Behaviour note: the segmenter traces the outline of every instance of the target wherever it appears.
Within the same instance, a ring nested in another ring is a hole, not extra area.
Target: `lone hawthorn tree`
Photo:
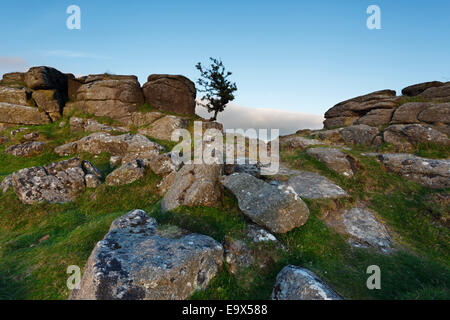
[[[197,91],[206,93],[199,104],[207,108],[208,112],[214,112],[214,116],[209,121],[216,121],[218,113],[223,111],[228,103],[234,100],[235,97],[233,93],[237,90],[236,84],[229,81],[228,78],[233,73],[226,71],[221,59],[210,58],[211,62],[212,62],[209,68],[204,68],[200,62],[195,67],[201,72],[201,76],[196,83],[202,88]]]

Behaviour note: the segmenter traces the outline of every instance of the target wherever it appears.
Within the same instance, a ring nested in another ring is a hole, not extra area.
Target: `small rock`
[[[94,189],[100,186],[101,185],[101,181],[98,176],[92,174],[88,174],[85,177],[86,188],[90,188]]]
[[[326,284],[316,275],[311,270],[290,265],[284,268],[277,276],[272,295],[272,300],[342,300],[342,298],[331,288]]]
[[[138,180],[142,179],[145,175],[145,169],[140,161],[135,161],[127,163],[123,165],[117,169],[112,172],[107,176],[105,181],[108,186],[114,186],[130,184]]]
[[[46,143],[42,142],[38,142],[32,141],[33,142],[28,142],[21,144],[14,145],[9,147],[5,150],[5,153],[18,157],[29,157],[40,154],[44,151]]]
[[[371,246],[386,252],[390,251],[391,247],[391,238],[386,228],[382,223],[378,222],[374,214],[370,211],[363,208],[354,208],[343,213],[343,222],[348,233],[355,237],[360,241]]]
[[[352,177],[356,168],[356,160],[352,157],[343,152],[338,149],[334,148],[312,148],[307,150],[307,153],[325,164],[329,168],[347,177]]]
[[[110,167],[113,168],[117,167],[117,166],[121,165],[123,157],[121,156],[111,156],[109,163],[110,163]]]

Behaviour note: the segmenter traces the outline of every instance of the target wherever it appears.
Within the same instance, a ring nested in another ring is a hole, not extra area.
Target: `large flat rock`
[[[235,173],[231,175],[223,177],[222,184],[234,194],[237,198],[239,207],[246,216],[256,223],[275,233],[284,233],[301,226],[305,224],[309,217],[309,210],[304,202],[293,192],[288,188],[285,189],[281,186],[275,186],[265,182],[247,173]]]
[[[290,188],[302,198],[308,199],[339,198],[348,196],[347,192],[337,185],[332,182],[328,179],[316,173],[297,170],[292,170],[284,168],[280,171],[280,174],[290,176],[286,181],[274,181],[273,183],[280,184],[288,188]]]
[[[73,290],[70,299],[75,300],[176,300],[188,299],[197,290],[205,289],[210,281],[219,271],[223,262],[223,248],[220,243],[205,235],[164,232],[158,225],[155,219],[148,217],[143,210],[134,210],[113,222],[109,231],[104,238],[96,245],[87,262],[79,289]]]

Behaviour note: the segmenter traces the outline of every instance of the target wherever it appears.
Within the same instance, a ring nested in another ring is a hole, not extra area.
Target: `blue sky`
[[[145,1],[63,0],[25,1],[2,1],[0,16],[1,29],[0,74],[35,65],[50,65],[62,71],[79,75],[93,73],[135,74],[143,84],[148,75],[154,73],[183,74],[194,80],[199,76],[194,66],[198,61],[206,62],[209,56],[220,57],[232,72],[239,89],[235,103],[247,107],[275,109],[321,115],[334,104],[351,97],[377,90],[390,88],[398,90],[410,84],[433,80],[450,81],[450,1],[380,0],[315,1],[261,0],[222,1],[150,0]],[[68,30],[66,26],[66,8],[73,4],[81,7],[82,30]],[[381,8],[382,30],[370,30],[366,28],[367,6],[375,4]]]

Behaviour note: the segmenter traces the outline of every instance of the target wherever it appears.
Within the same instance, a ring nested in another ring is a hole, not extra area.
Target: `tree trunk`
[[[212,118],[211,117],[209,121],[216,121],[217,120],[217,116],[219,111],[216,110],[214,113],[214,116]]]

